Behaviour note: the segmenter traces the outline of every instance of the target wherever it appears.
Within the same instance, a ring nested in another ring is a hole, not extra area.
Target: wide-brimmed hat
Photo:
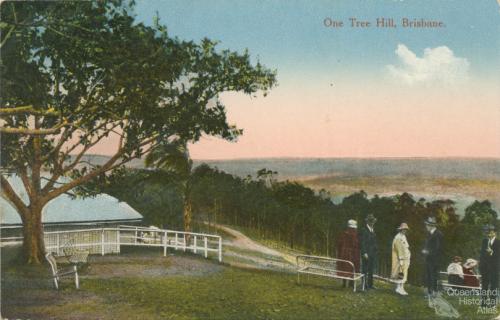
[[[428,217],[424,222],[426,225],[435,226],[437,225],[437,222],[435,217]]]
[[[462,262],[462,257],[458,256],[454,256],[453,259],[454,262]]]
[[[368,214],[365,219],[366,222],[373,222],[373,223],[377,221],[377,220],[373,214]]]
[[[352,219],[348,220],[348,224],[347,222],[349,228],[355,228],[356,230],[357,226],[357,221]]]
[[[493,225],[489,225],[488,231],[496,231],[496,227]]]
[[[478,262],[479,261],[470,258],[469,259],[468,258],[463,266],[465,268],[469,269],[474,267],[477,266]]]
[[[400,230],[404,230],[403,229],[409,230],[409,228],[407,224],[405,223],[401,223],[401,225],[396,229]]]

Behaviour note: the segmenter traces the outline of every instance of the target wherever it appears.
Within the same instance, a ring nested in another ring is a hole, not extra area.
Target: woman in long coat
[[[392,268],[391,277],[396,283],[396,293],[403,295],[409,295],[404,289],[404,284],[407,280],[408,270],[410,265],[410,261],[411,253],[409,249],[409,245],[406,236],[406,234],[409,229],[407,223],[402,223],[398,229],[399,231],[395,237],[392,244]]]
[[[337,243],[337,258],[340,259],[350,261],[354,266],[354,272],[359,274],[360,268],[360,247],[357,230],[357,222],[352,219],[348,221],[348,227],[339,237]],[[353,270],[352,265],[346,262],[338,262],[337,265],[338,275],[353,278]],[[344,288],[346,285],[348,281],[344,280],[343,281]],[[353,281],[350,281],[350,285],[353,285]]]

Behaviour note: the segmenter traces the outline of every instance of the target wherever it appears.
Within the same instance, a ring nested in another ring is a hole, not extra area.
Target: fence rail
[[[121,246],[132,246],[159,247],[163,248],[163,253],[165,257],[169,249],[191,251],[196,254],[203,254],[206,259],[210,253],[216,253],[219,261],[222,262],[222,238],[216,235],[161,229],[148,227],[128,226],[121,226],[113,228],[99,228],[59,231],[44,232],[45,247],[47,252],[52,252],[56,255],[62,255],[64,248],[70,246],[83,249],[88,250],[90,254],[99,254],[104,255],[110,253],[120,253]],[[22,237],[9,237],[0,239],[2,242],[13,241],[22,241]]]

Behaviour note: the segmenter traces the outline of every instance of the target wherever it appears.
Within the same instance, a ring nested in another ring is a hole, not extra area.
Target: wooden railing
[[[196,254],[203,254],[206,259],[210,253],[216,253],[219,261],[222,261],[222,240],[220,236],[207,234],[161,229],[148,227],[126,226],[120,226],[113,228],[97,228],[73,230],[61,231],[52,231],[44,233],[45,246],[47,252],[52,252],[56,255],[63,255],[63,249],[71,244],[72,247],[88,250],[90,254],[99,254],[104,255],[110,253],[120,253],[121,246],[133,246],[158,247],[163,248],[163,253],[165,257],[169,249],[177,250],[190,251]],[[22,240],[22,237],[10,237],[7,239],[2,239],[2,242],[6,240]]]

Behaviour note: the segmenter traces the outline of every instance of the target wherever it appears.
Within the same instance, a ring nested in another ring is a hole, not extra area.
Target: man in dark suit
[[[489,225],[488,238],[483,239],[481,250],[480,259],[480,267],[482,287],[483,290],[490,290],[487,294],[491,300],[495,300],[497,297],[494,290],[499,288],[500,257],[500,240],[496,238],[496,232],[495,227]]]
[[[425,284],[428,290],[428,294],[434,296],[438,291],[438,284],[439,266],[442,255],[443,241],[443,235],[440,230],[437,229],[437,223],[435,217],[430,217],[424,222],[429,235],[427,236],[424,249],[422,251],[425,257]]]
[[[488,223],[482,227],[483,234],[482,241],[482,242],[480,254],[479,265],[479,271],[480,275],[487,273],[486,267],[486,263],[484,263],[484,252],[486,251],[482,249],[484,248],[485,250],[489,237],[489,232],[491,227]],[[484,287],[484,284],[481,284],[482,287]],[[482,276],[481,279],[482,281]]]
[[[360,248],[362,260],[362,272],[364,276],[365,289],[376,289],[373,285],[373,275],[376,265],[378,257],[378,249],[376,235],[374,231],[374,225],[377,220],[372,214],[368,214],[365,220],[366,224],[361,228],[359,237],[361,242],[360,244]]]

